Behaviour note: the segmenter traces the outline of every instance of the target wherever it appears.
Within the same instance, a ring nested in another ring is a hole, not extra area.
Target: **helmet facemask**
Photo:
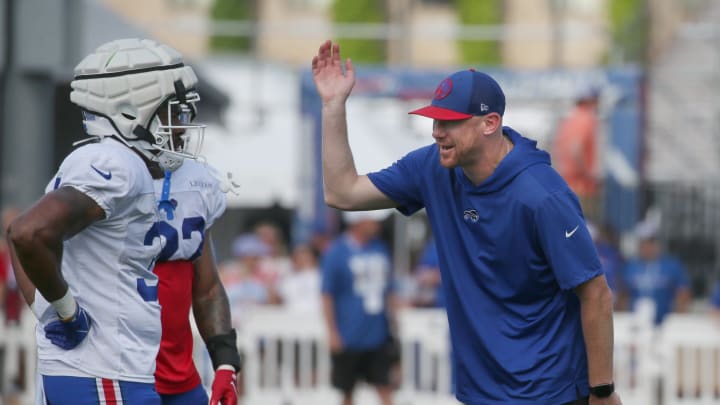
[[[180,167],[184,159],[188,158],[196,160],[203,159],[200,153],[204,139],[204,132],[206,125],[192,123],[196,115],[197,110],[195,105],[200,99],[198,93],[192,91],[185,94],[182,99],[174,98],[169,100],[161,106],[150,125],[150,131],[155,139],[154,150],[158,152],[155,159],[163,170],[169,170],[173,171]]]

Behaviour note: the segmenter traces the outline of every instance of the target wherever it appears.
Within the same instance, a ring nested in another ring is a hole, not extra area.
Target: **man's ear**
[[[496,113],[491,113],[482,117],[482,119],[485,123],[483,133],[486,135],[494,134],[499,128],[502,124],[502,120],[500,115]]]

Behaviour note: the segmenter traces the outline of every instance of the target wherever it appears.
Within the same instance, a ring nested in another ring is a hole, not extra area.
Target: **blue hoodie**
[[[456,397],[466,405],[509,404],[557,405],[577,399],[577,394],[588,395],[587,358],[581,325],[579,300],[571,289],[603,273],[601,265],[583,217],[578,199],[550,164],[549,154],[536,148],[536,142],[523,137],[507,126],[502,129],[515,145],[488,179],[475,187],[460,168],[449,169],[440,166],[438,147],[434,144],[413,151],[389,167],[368,175],[376,187],[399,205],[398,209],[407,216],[425,207],[436,240],[448,314],[457,386]]]

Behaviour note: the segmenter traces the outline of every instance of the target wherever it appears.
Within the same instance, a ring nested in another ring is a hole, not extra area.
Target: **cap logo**
[[[452,90],[453,85],[451,78],[446,78],[439,84],[434,93],[434,100],[440,100],[448,96]]]
[[[485,112],[489,110],[489,109],[488,105],[487,105],[483,103],[481,103],[480,108],[481,112]]]

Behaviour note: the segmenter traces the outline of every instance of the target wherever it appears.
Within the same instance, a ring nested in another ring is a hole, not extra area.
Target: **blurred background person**
[[[322,301],[332,362],[331,382],[343,395],[343,405],[352,405],[353,393],[356,383],[363,380],[374,386],[383,405],[392,405],[391,370],[396,361],[394,354],[389,352],[392,333],[395,328],[395,310],[392,263],[389,248],[379,236],[381,229],[381,221],[389,216],[391,210],[343,212],[343,218],[348,228],[331,245],[322,260]]]
[[[718,321],[720,321],[720,281],[716,281],[710,294],[709,299],[710,311],[713,317]]]
[[[291,257],[292,265],[292,272],[284,276],[279,283],[278,292],[283,305],[289,311],[306,314],[316,314],[320,313],[322,308],[321,301],[321,278],[318,266],[318,257],[317,253],[311,246],[302,244],[297,246],[293,249]]]
[[[2,238],[0,241],[0,283],[2,283],[0,290],[0,301],[5,319],[6,325],[17,325],[20,321],[24,301],[16,282],[5,236],[5,232],[12,221],[20,215],[20,210],[15,207],[8,207],[2,210]]]
[[[658,239],[658,225],[648,221],[640,223],[636,229],[635,234],[638,241],[637,255],[629,260],[623,270],[622,278],[628,297],[629,309],[635,310],[639,301],[648,300],[654,304],[654,323],[658,326],[669,312],[687,312],[691,301],[691,293],[689,279],[685,268],[678,258],[670,254],[664,252]]]
[[[263,272],[268,279],[273,283],[277,283],[285,275],[290,273],[292,269],[291,259],[290,259],[282,230],[277,224],[271,221],[265,220],[255,225],[252,232],[268,247],[268,254],[261,259],[262,263]]]
[[[2,210],[0,222],[2,226],[0,233],[0,310],[6,327],[19,327],[24,306],[24,300],[18,286],[13,270],[6,239],[6,231],[11,222],[20,214],[20,209],[11,205]],[[25,360],[24,349],[21,348],[19,353],[7,353],[5,348],[0,348],[0,399],[4,400],[7,405],[20,404],[17,393],[25,388]],[[17,365],[14,369],[14,375],[3,375],[9,367],[5,367],[6,361],[14,361],[11,359],[17,359]]]
[[[245,233],[236,238],[232,246],[233,259],[220,264],[220,277],[228,295],[234,327],[241,331],[242,320],[254,306],[260,305],[277,304],[279,300],[273,286],[263,274],[260,261],[270,253],[267,246],[252,233]]]
[[[611,224],[604,223],[599,226],[589,222],[588,227],[594,242],[609,286],[613,292],[613,297],[615,308],[627,308],[627,303],[621,302],[621,298],[626,300],[627,296],[625,289],[622,274],[625,263],[625,259],[619,245],[618,236]]]
[[[585,217],[594,221],[599,220],[600,209],[599,192],[600,185],[597,152],[598,122],[597,111],[600,94],[599,88],[591,85],[584,85],[576,94],[574,107],[569,112],[559,123],[553,146],[552,157],[553,165],[571,188],[577,195],[580,200]]]
[[[281,279],[278,288],[278,292],[284,309],[291,314],[303,317],[302,319],[310,320],[322,313],[321,288],[321,278],[318,266],[318,253],[309,245],[301,244],[294,247],[291,255],[292,271]],[[302,365],[301,354],[301,347],[303,339],[297,339],[293,345],[293,352],[294,376],[296,384],[300,379]],[[317,354],[318,346],[317,342],[310,342],[311,358],[310,366],[312,383],[317,384]]]
[[[413,304],[418,307],[441,308],[445,308],[445,299],[443,290],[441,284],[441,278],[437,250],[433,236],[426,242],[415,270],[415,276],[417,287],[416,297]]]

